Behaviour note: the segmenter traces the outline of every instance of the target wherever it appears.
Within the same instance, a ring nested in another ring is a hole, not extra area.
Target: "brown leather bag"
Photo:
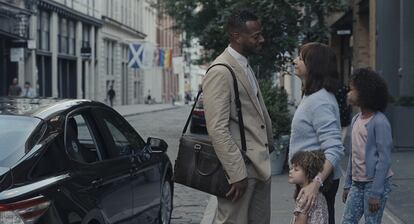
[[[214,148],[208,135],[186,133],[193,111],[199,99],[202,90],[200,90],[184,128],[180,140],[178,155],[175,162],[174,173],[174,181],[181,184],[216,196],[225,198],[226,193],[230,190],[227,175],[222,166],[215,152]],[[224,66],[229,69],[233,78],[234,86],[236,108],[238,113],[242,149],[241,151],[246,163],[249,162],[245,154],[246,150],[246,144],[243,119],[236,77],[231,67],[226,64],[219,63],[211,66],[207,71],[216,66]]]

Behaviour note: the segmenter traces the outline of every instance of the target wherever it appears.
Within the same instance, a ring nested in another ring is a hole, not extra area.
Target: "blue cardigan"
[[[384,114],[380,112],[376,112],[373,116],[374,116],[366,125],[368,135],[365,150],[366,176],[369,178],[373,178],[373,183],[371,193],[370,191],[372,197],[380,197],[384,191],[384,184],[391,165],[391,152],[393,148],[391,126],[388,120]],[[352,182],[352,156],[350,153],[347,171],[344,189],[350,189]],[[353,117],[351,128],[354,124],[361,113],[359,113]]]

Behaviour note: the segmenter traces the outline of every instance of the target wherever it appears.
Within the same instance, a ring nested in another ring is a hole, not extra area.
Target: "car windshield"
[[[6,116],[0,116],[0,166],[5,167],[10,167],[13,165],[21,158],[25,155],[25,146],[26,142],[33,131],[41,121],[40,119],[31,117],[4,115]]]

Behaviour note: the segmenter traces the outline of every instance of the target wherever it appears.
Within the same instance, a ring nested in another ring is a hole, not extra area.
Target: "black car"
[[[101,103],[87,100],[12,99],[0,97],[0,223],[5,224],[17,223],[26,224],[61,224],[152,223],[169,223],[171,217],[173,188],[171,163],[166,154],[168,145],[162,139],[150,138],[145,142],[129,123],[113,109]]]

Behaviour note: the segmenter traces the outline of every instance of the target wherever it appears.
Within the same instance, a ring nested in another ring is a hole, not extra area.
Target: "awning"
[[[338,31],[344,30],[348,30],[352,31],[353,23],[353,11],[350,9],[340,18],[334,23],[330,26],[332,32],[336,33]]]

